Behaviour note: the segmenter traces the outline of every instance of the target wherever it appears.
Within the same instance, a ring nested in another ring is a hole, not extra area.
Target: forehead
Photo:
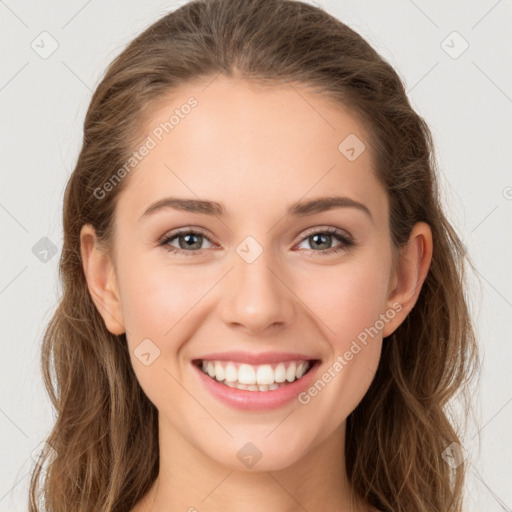
[[[134,221],[141,215],[150,203],[167,195],[174,196],[211,199],[225,204],[228,215],[262,216],[265,211],[276,213],[302,198],[341,194],[368,204],[376,214],[383,214],[387,207],[386,195],[374,174],[371,150],[364,126],[346,109],[300,85],[290,84],[263,86],[243,80],[220,76],[180,86],[151,107],[142,123],[141,141],[150,141],[151,148],[135,167],[119,202],[119,213]]]

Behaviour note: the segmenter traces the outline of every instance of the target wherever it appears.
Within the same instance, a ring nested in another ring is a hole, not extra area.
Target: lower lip
[[[227,405],[238,409],[247,410],[272,410],[283,406],[292,401],[297,399],[298,395],[303,392],[310,386],[319,365],[321,361],[315,361],[309,371],[301,378],[278,389],[266,391],[254,391],[242,390],[230,387],[223,384],[205,374],[199,367],[192,363],[192,365],[198,373],[199,377],[206,388],[216,399]]]

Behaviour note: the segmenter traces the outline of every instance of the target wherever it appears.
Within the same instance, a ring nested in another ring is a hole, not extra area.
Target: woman
[[[443,214],[438,195],[431,135],[423,119],[412,110],[397,73],[354,31],[316,6],[289,0],[192,1],[151,25],[114,60],[94,94],[85,120],[83,148],[66,189],[64,204],[64,244],[61,262],[63,298],[45,334],[42,355],[45,383],[58,413],[45,455],[55,454],[44,474],[38,466],[31,480],[30,510],[36,512],[40,479],[46,510],[159,512],[173,510],[444,511],[462,511],[463,459],[448,465],[446,453],[461,442],[445,411],[449,399],[464,388],[476,364],[475,340],[464,294],[465,248]]]

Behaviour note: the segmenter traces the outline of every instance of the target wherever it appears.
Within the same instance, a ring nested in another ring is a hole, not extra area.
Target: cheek
[[[121,291],[123,315],[127,330],[138,335],[163,339],[176,324],[182,318],[191,310],[204,294],[212,279],[203,277],[197,272],[192,272],[180,267],[171,268],[161,264],[149,264],[141,258],[139,262],[135,259],[125,264],[123,271]]]
[[[127,334],[127,340],[133,367],[141,385],[149,396],[157,396],[160,392],[159,380],[172,386],[173,382],[169,376],[169,372],[178,379],[182,378],[182,368],[178,362],[184,341],[193,337],[195,331],[201,323],[206,296],[218,279],[211,269],[188,266],[170,266],[161,262],[150,264],[142,258],[136,258],[132,253],[132,258],[119,263],[120,289],[122,300],[122,312]],[[146,356],[146,361],[140,360],[141,354],[150,352],[150,357]],[[152,362],[146,366],[147,358]]]
[[[179,352],[183,329],[188,329],[188,315],[204,293],[205,284],[191,282],[190,275],[177,269],[172,270],[166,266],[150,265],[140,259],[134,258],[119,265],[120,285],[120,292],[122,300],[122,312],[127,334],[127,341],[132,365],[138,381],[147,396],[158,409],[165,407],[165,402],[170,392],[179,402],[180,390],[173,377],[181,381],[180,369],[176,363],[176,357]]]
[[[322,423],[326,429],[334,429],[352,412],[365,395],[375,375],[379,363],[382,345],[382,315],[385,311],[388,280],[386,265],[376,261],[367,261],[360,264],[341,266],[324,279],[325,286],[310,288],[310,293],[304,301],[311,306],[318,325],[322,330],[322,335],[328,344],[329,358],[325,362],[316,382],[303,398],[305,402],[311,401],[316,415],[322,416]]]
[[[325,363],[320,379],[319,390],[324,384],[328,391],[319,393],[327,410],[336,411],[330,418],[325,418],[325,422],[333,427],[349,415],[366,393],[373,379],[379,363],[382,344],[382,314],[385,314],[391,258],[376,258],[373,254],[382,255],[382,251],[374,251],[368,257],[356,259],[345,265],[340,265],[334,272],[332,267],[315,278],[316,287],[303,288],[304,301],[314,313],[313,317],[320,320],[315,323],[322,329],[322,335],[329,345],[330,358]]]
[[[378,331],[383,330],[379,319],[381,314],[385,312],[389,275],[388,262],[373,259],[362,260],[353,264],[341,265],[334,271],[332,267],[327,271],[313,279],[317,286],[311,286],[313,280],[309,282],[309,286],[301,291],[304,301],[313,312],[325,334],[326,338],[330,339],[337,352],[343,350],[346,344],[359,335],[377,324]]]

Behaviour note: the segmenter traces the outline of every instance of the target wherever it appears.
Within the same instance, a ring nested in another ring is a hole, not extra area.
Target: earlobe
[[[119,335],[125,332],[120,296],[116,276],[113,265],[109,256],[98,247],[95,230],[90,224],[82,226],[80,236],[81,254],[85,276],[90,294],[109,331],[113,334]]]
[[[392,276],[392,285],[388,298],[388,308],[400,309],[395,304],[400,304],[401,308],[391,321],[383,328],[383,337],[390,336],[407,316],[416,303],[431,264],[433,249],[432,234],[430,226],[426,223],[420,221],[412,229],[408,242],[400,249],[397,267]]]

